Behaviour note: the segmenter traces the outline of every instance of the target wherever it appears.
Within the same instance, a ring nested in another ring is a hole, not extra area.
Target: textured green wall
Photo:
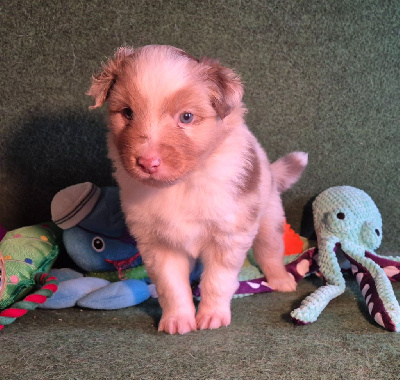
[[[310,164],[301,181],[284,196],[288,220],[299,230],[304,205],[312,196],[331,186],[347,184],[361,188],[371,195],[381,211],[384,222],[384,240],[381,252],[398,251],[400,244],[398,225],[400,202],[400,127],[400,4],[395,1],[352,0],[326,1],[309,0],[251,1],[66,1],[10,0],[0,5],[0,74],[2,90],[0,101],[0,222],[9,229],[46,220],[50,217],[50,201],[57,191],[69,185],[90,180],[102,186],[112,183],[110,166],[106,158],[104,111],[88,111],[91,100],[84,95],[90,83],[90,76],[119,45],[169,44],[181,47],[196,56],[206,55],[217,57],[240,73],[246,86],[245,101],[248,107],[247,122],[266,149],[272,161],[290,150],[309,151]]]

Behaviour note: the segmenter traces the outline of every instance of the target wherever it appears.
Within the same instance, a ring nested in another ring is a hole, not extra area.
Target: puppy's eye
[[[344,220],[345,218],[345,214],[343,212],[339,212],[337,215],[337,218],[341,220]]]
[[[192,113],[188,112],[184,112],[180,114],[179,119],[181,123],[187,124],[191,123],[194,117],[194,115]]]
[[[128,120],[132,120],[133,118],[133,112],[131,108],[127,107],[123,109],[122,110],[121,112],[123,117]]]

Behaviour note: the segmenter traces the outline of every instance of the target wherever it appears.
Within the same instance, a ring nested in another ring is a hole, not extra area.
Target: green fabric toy
[[[51,222],[49,223],[25,227],[8,232],[0,242],[0,259],[1,271],[0,294],[0,310],[4,310],[0,313],[0,328],[26,313],[27,310],[31,310],[51,296],[57,289],[57,278],[46,276],[46,272],[50,269],[58,255],[59,251],[59,244],[61,241],[61,230]],[[41,289],[27,297],[26,299],[10,307],[15,302],[20,300],[32,292],[37,285],[44,285]]]

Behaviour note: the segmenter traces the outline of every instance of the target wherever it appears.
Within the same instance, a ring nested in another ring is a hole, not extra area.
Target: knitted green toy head
[[[340,186],[327,189],[317,197],[313,204],[314,222],[317,235],[319,239],[331,236],[337,236],[343,241],[351,242],[371,250],[375,250],[380,246],[382,239],[382,221],[381,214],[370,196],[360,189],[348,186]]]

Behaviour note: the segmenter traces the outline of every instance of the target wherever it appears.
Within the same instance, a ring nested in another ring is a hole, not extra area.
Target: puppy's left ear
[[[92,96],[95,100],[95,105],[88,107],[91,109],[97,108],[102,106],[107,99],[110,91],[117,78],[119,72],[123,64],[128,57],[132,57],[134,53],[134,49],[126,47],[121,47],[115,52],[114,57],[108,60],[107,63],[103,64],[102,71],[92,77],[92,84],[86,95]]]
[[[240,77],[232,70],[221,65],[219,61],[208,58],[202,58],[199,63],[204,65],[206,69],[207,77],[211,84],[211,101],[218,115],[221,119],[225,118],[235,107],[242,107],[243,87]]]

